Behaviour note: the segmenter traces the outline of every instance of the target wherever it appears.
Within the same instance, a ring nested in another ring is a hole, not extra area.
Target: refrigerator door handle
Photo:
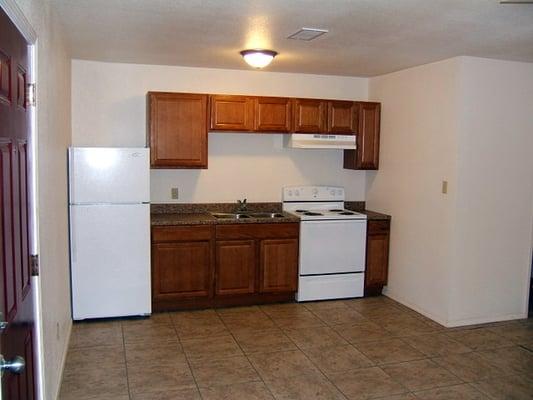
[[[71,263],[74,263],[73,264],[77,262],[77,244],[76,246],[77,241],[76,241],[74,236],[75,234],[75,226],[74,222],[75,218],[73,216],[71,211],[70,219],[69,217],[70,227],[69,225],[70,233],[69,238],[70,242],[71,256]]]

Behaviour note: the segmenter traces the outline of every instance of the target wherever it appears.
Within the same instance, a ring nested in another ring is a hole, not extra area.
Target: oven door
[[[367,224],[366,220],[322,220],[318,221],[301,221],[299,271],[300,275],[311,275],[361,272],[365,271],[366,230]]]

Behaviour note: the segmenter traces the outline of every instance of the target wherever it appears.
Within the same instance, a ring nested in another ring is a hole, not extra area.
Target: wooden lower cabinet
[[[208,241],[196,242],[160,243],[154,245],[154,272],[154,298],[166,298],[170,297],[177,298],[195,296],[208,296],[210,293],[210,245]]]
[[[365,287],[365,296],[372,295],[380,295],[383,288],[387,283],[388,273],[389,244],[390,232],[390,220],[368,220],[366,256]]]
[[[152,232],[152,300],[154,312],[172,308],[173,304],[184,301],[192,301],[200,299],[206,300],[212,297],[213,293],[212,287],[214,258],[213,254],[214,232],[213,227],[199,226],[181,226],[179,227],[153,227]]]
[[[299,232],[299,223],[273,224],[237,224],[209,226],[157,226],[152,228],[152,302],[154,311],[174,310],[192,308],[202,308],[231,305],[244,305],[293,300],[297,287]]]
[[[216,285],[215,291],[216,295],[229,295],[254,293],[255,289],[256,273],[256,253],[255,249],[256,245],[254,240],[231,240],[227,241],[216,241],[216,275],[215,279]]]
[[[260,241],[260,284],[259,291],[263,293],[270,292],[291,292],[296,291],[297,287],[298,273],[298,239],[268,239]]]

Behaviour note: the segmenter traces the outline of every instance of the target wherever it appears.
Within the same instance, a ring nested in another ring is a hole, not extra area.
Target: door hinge
[[[27,85],[27,97],[26,102],[27,100],[27,106],[36,106],[36,84],[34,83],[30,83],[28,84]]]
[[[31,272],[32,276],[39,276],[39,255],[30,255],[30,260]]]

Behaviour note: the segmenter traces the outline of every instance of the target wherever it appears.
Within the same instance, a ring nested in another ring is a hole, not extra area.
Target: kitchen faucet
[[[247,211],[247,200],[246,198],[242,200],[237,200],[238,205],[237,212],[243,212]]]

